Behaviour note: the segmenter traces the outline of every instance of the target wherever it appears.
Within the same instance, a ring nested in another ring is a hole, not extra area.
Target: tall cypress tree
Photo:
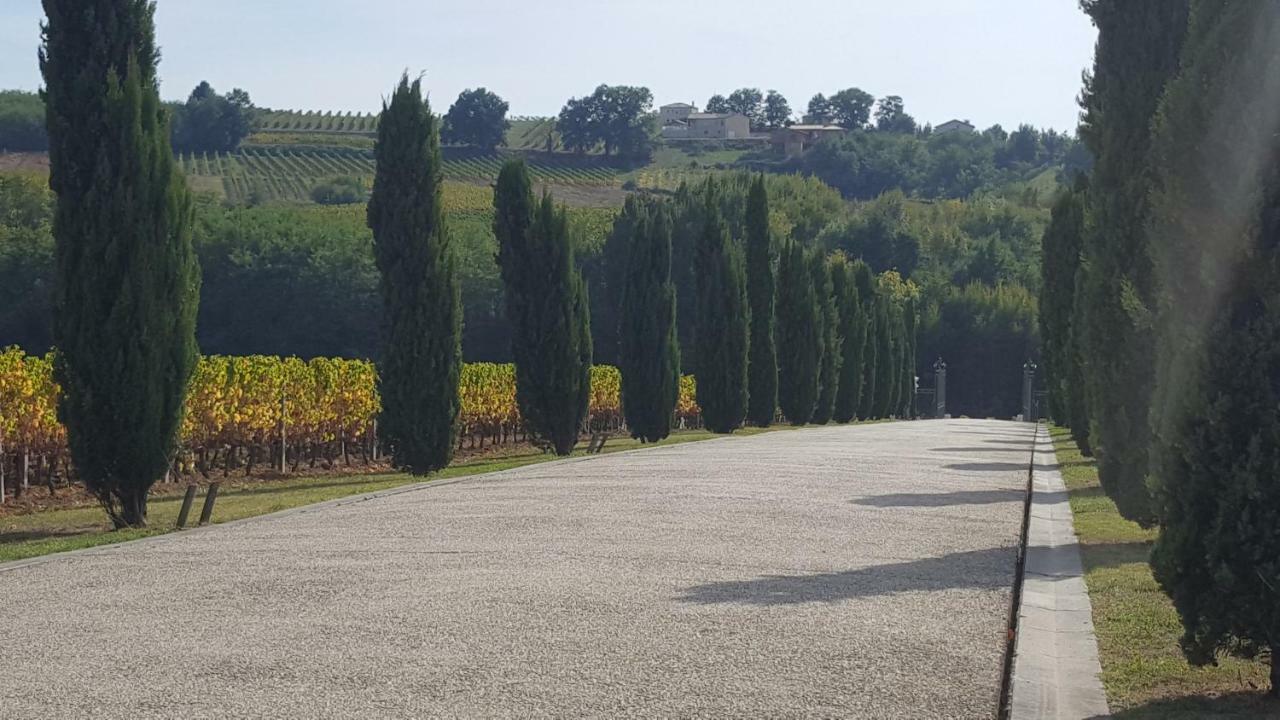
[[[914,416],[916,384],[916,362],[918,315],[918,300],[912,296],[903,300],[902,313],[903,320],[901,341],[902,359],[899,376],[900,393],[898,397],[896,414],[900,417],[909,419]]]
[[[820,355],[818,395],[812,419],[815,424],[824,425],[831,421],[834,412],[842,359],[841,351],[840,322],[834,291],[831,265],[826,257],[816,252],[811,260],[816,303],[820,314],[820,335],[822,351]]]
[[[1084,219],[1084,197],[1087,190],[1087,180],[1081,174],[1072,189],[1062,193],[1053,207],[1050,222],[1042,237],[1042,284],[1039,316],[1043,350],[1042,354],[1052,413],[1058,422],[1071,428],[1073,437],[1082,449],[1088,449],[1088,420],[1084,405],[1080,357],[1076,348],[1076,333],[1073,326]]]
[[[69,450],[81,479],[118,527],[146,525],[148,489],[165,474],[176,442],[187,386],[198,355],[194,332],[200,284],[198,262],[191,243],[192,202],[169,145],[169,119],[159,99],[152,4],[143,0],[45,0],[44,42],[40,54],[50,145],[50,186],[58,197],[54,223],[56,270],[53,331],[58,351],[54,373],[62,391],[58,415],[67,428]]]
[[[1273,2],[1195,2],[1182,72],[1169,88],[1157,120],[1154,145],[1157,190],[1152,197],[1152,237],[1159,240],[1154,256],[1161,288],[1158,387],[1151,418],[1157,442],[1153,457],[1161,531],[1151,557],[1156,578],[1172,599],[1183,624],[1182,650],[1193,665],[1214,664],[1222,653],[1251,657],[1270,652],[1272,697],[1280,698],[1280,185],[1280,8]]]
[[[777,408],[778,384],[778,364],[774,338],[775,289],[769,220],[768,198],[763,175],[758,175],[752,183],[748,195],[745,217],[747,274],[751,316],[751,329],[749,367],[749,398],[748,419],[758,426],[766,427],[772,424]]]
[[[705,191],[703,227],[696,250],[695,265],[698,303],[696,309],[697,398],[706,427],[716,433],[731,433],[744,422],[748,401],[748,340],[750,323],[743,253],[730,237],[720,212],[715,184],[709,179]]]
[[[645,442],[658,442],[669,435],[679,392],[679,349],[676,334],[676,303],[675,288],[670,276],[672,243],[670,211],[664,203],[652,209],[637,207],[632,210],[635,221],[622,297],[619,364],[621,371],[622,406],[632,437]]]
[[[777,308],[778,319],[777,341],[783,352],[779,354],[779,403],[785,416],[791,424],[798,426],[807,424],[812,418],[818,400],[823,342],[823,322],[814,283],[814,275],[809,257],[802,245],[794,240],[788,240],[781,253],[778,276],[779,286]]]
[[[1080,135],[1096,159],[1086,210],[1080,328],[1086,371],[1092,447],[1098,457],[1100,482],[1123,516],[1149,527],[1156,518],[1147,483],[1149,431],[1147,419],[1152,387],[1154,352],[1152,319],[1155,282],[1146,227],[1152,181],[1149,152],[1153,117],[1167,82],[1177,70],[1187,22],[1187,0],[1091,0],[1083,5],[1098,29],[1095,65],[1083,97],[1084,112]]]
[[[888,418],[892,411],[893,400],[897,390],[896,384],[900,359],[895,337],[896,308],[886,289],[881,289],[877,291],[876,310],[876,329],[877,361],[875,384],[875,393],[873,407],[873,417],[879,419]]]
[[[841,355],[842,359],[833,414],[834,419],[840,423],[848,423],[857,417],[865,378],[864,362],[867,333],[867,319],[855,278],[856,268],[843,254],[835,254],[832,261],[833,292],[840,320]]]
[[[859,417],[864,420],[876,418],[875,407],[875,389],[878,372],[878,366],[881,361],[880,341],[882,316],[879,310],[879,296],[873,272],[865,262],[857,261],[854,265],[854,279],[862,304],[867,327],[863,358],[864,370],[864,379],[859,406]]]
[[[419,476],[447,466],[452,456],[460,407],[459,388],[461,365],[461,301],[454,254],[442,214],[442,181],[437,119],[422,96],[420,80],[411,81],[403,75],[388,105],[384,103],[375,150],[377,163],[373,189],[367,212],[368,225],[373,230],[375,259],[379,268],[386,345],[378,371],[383,406],[380,429],[392,448],[395,465]]]
[[[512,160],[503,165],[496,184],[494,230],[499,249],[497,259],[504,284],[508,317],[512,325],[512,354],[516,368],[517,404],[527,429],[561,456],[573,453],[589,403],[592,348],[586,288],[574,260],[574,251],[563,209],[557,210],[549,193],[535,204],[527,168],[522,160]]]
[[[649,207],[639,195],[629,195],[615,220],[597,259],[583,264],[590,294],[593,337],[593,361],[604,364],[619,364],[620,337],[619,333],[622,325],[622,305],[633,240],[639,221],[648,215]]]

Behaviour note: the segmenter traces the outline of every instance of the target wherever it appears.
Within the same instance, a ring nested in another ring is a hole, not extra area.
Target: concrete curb
[[[1032,496],[1025,565],[1018,619],[1009,719],[1018,720],[1041,718],[1068,720],[1103,717],[1110,715],[1103,686],[1089,599],[1068,496],[1046,427],[1038,428],[1032,466]]]

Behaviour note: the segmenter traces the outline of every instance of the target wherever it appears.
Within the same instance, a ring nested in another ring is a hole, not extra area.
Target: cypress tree
[[[788,240],[781,253],[779,268],[777,343],[784,350],[779,356],[779,403],[784,415],[792,425],[800,426],[808,423],[812,418],[818,399],[823,346],[823,321],[814,284],[814,275],[810,259],[803,246],[794,240]]]
[[[912,296],[903,300],[902,313],[902,334],[901,339],[902,359],[899,376],[900,393],[897,402],[897,416],[909,419],[914,416],[916,384],[916,354],[918,315],[918,300]]]
[[[769,222],[769,206],[763,175],[758,175],[752,183],[748,194],[745,214],[746,256],[751,317],[751,328],[749,370],[749,398],[748,419],[758,426],[767,427],[772,424],[777,408],[778,384],[778,362],[775,344],[775,288]]]
[[[731,433],[744,422],[748,401],[748,342],[750,321],[743,253],[731,239],[720,212],[715,184],[709,180],[705,189],[704,222],[696,253],[695,264],[698,302],[696,327],[697,367],[697,398],[706,427],[716,433]]]
[[[603,245],[598,259],[584,265],[591,301],[591,312],[593,331],[593,361],[604,364],[619,364],[620,332],[622,325],[622,305],[632,244],[638,221],[647,215],[649,208],[639,195],[629,195],[625,201],[622,211],[614,220],[611,230]]]
[[[420,81],[403,76],[389,103],[384,103],[375,150],[377,167],[366,219],[373,232],[375,258],[379,270],[386,344],[378,372],[383,407],[380,430],[392,447],[395,466],[419,476],[447,466],[452,458],[460,405],[458,392],[461,367],[461,303],[454,254],[442,216],[442,182],[437,120],[422,95]]]
[[[841,362],[833,416],[838,423],[848,423],[858,415],[865,375],[864,361],[867,333],[867,317],[860,297],[855,275],[858,270],[844,255],[839,253],[833,256],[832,265],[833,292],[840,320]]]
[[[527,429],[561,456],[573,453],[589,403],[592,348],[587,294],[583,280],[576,266],[565,213],[556,209],[549,193],[535,204],[527,168],[522,159],[505,162],[496,183],[494,229],[499,249],[497,258],[505,288],[507,316],[512,324],[512,354],[516,368],[517,404]]]
[[[877,316],[876,329],[877,361],[873,410],[873,417],[879,419],[887,418],[891,415],[894,396],[897,391],[896,385],[900,358],[894,334],[896,315],[892,299],[884,288],[877,291],[876,310]]]
[[[881,315],[878,310],[879,300],[874,274],[866,262],[856,261],[853,266],[854,283],[858,291],[866,324],[866,338],[863,355],[864,379],[859,406],[858,416],[865,420],[875,418],[875,390],[880,354]]]
[[[1092,0],[1083,4],[1099,30],[1095,64],[1083,97],[1084,112],[1080,135],[1096,158],[1086,211],[1080,329],[1086,372],[1092,447],[1098,457],[1100,482],[1124,517],[1150,527],[1156,518],[1147,482],[1149,433],[1147,418],[1152,389],[1154,350],[1152,317],[1155,283],[1146,228],[1151,187],[1150,148],[1152,119],[1167,82],[1177,70],[1187,22],[1187,0]]]
[[[176,167],[169,141],[169,117],[159,101],[153,5],[143,0],[44,0],[46,19],[40,55],[50,143],[50,186],[58,197],[53,226],[56,265],[53,334],[58,350],[54,374],[62,389],[58,415],[66,427],[71,457],[85,486],[99,501],[117,528],[146,525],[148,491],[169,466],[182,416],[186,389],[198,355],[194,332],[200,284],[198,262],[192,247],[193,210],[185,179]]]
[[[1268,2],[1220,2],[1195,1],[1182,72],[1170,86],[1156,122],[1154,163],[1157,179],[1152,201],[1152,237],[1159,240],[1154,257],[1161,288],[1158,381],[1151,419],[1157,443],[1152,459],[1161,530],[1151,558],[1156,579],[1172,599],[1183,624],[1182,650],[1193,665],[1213,664],[1221,654],[1270,655],[1272,697],[1280,695],[1280,436],[1280,194],[1280,7]]]
[[[1042,282],[1039,317],[1043,350],[1042,355],[1051,409],[1055,419],[1061,424],[1071,428],[1073,437],[1082,449],[1088,449],[1088,420],[1084,405],[1080,357],[1076,348],[1076,334],[1073,325],[1084,218],[1084,197],[1087,190],[1087,180],[1081,174],[1071,190],[1062,193],[1053,207],[1050,222],[1042,237]]]
[[[826,425],[833,417],[842,361],[841,350],[840,324],[830,263],[819,253],[814,253],[811,262],[815,292],[815,299],[820,315],[820,331],[821,347],[819,373],[819,390],[812,420],[815,424]]]
[[[669,435],[679,392],[679,350],[676,334],[676,303],[675,288],[670,276],[672,244],[670,213],[665,204],[649,210],[635,208],[636,221],[624,285],[621,311],[620,350],[622,405],[632,437],[645,442],[658,442]]]

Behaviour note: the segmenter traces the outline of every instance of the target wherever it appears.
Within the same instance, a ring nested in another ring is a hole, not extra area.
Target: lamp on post
[[[1027,422],[1036,422],[1037,418],[1033,417],[1034,393],[1034,379],[1038,366],[1032,360],[1028,359],[1023,367],[1024,372],[1023,381],[1023,392],[1022,396],[1023,420]]]

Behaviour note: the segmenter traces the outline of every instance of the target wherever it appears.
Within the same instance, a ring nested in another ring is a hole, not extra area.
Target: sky
[[[158,0],[157,25],[163,98],[182,99],[203,79],[222,92],[238,86],[248,91],[259,108],[375,112],[402,72],[422,73],[434,107],[442,113],[463,89],[484,86],[508,100],[512,115],[555,115],[569,97],[589,94],[598,83],[644,85],[653,90],[655,105],[690,101],[702,107],[709,96],[745,86],[779,90],[799,114],[813,94],[857,86],[879,97],[898,94],[921,124],[965,119],[982,128],[999,122],[1008,129],[1022,123],[1073,131],[1077,123],[1081,73],[1090,65],[1096,33],[1075,0],[741,0],[540,0],[536,2],[485,0]],[[37,89],[41,82],[36,58],[42,14],[40,0],[0,0],[0,89]]]

